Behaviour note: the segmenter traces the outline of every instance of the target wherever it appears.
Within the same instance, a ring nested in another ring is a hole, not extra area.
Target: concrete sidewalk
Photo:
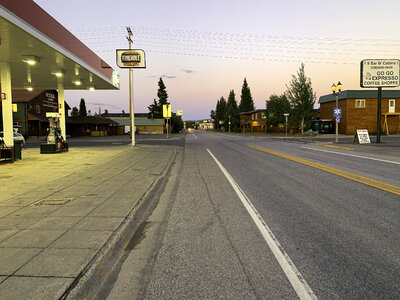
[[[24,149],[22,155],[24,159],[11,164],[0,165],[0,299],[59,299],[82,272],[121,228],[126,220],[138,207],[141,199],[171,164],[175,157],[176,147],[122,146],[114,147],[71,148],[68,153],[40,155],[38,149]]]

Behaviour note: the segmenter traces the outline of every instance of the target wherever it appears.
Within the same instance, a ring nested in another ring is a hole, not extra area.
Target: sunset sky
[[[66,100],[70,106],[78,106],[80,98],[84,98],[87,106],[92,112],[106,109],[110,112],[129,111],[128,88],[128,70],[116,67],[115,49],[128,48],[125,26],[130,26],[133,33],[133,48],[142,49],[146,52],[147,68],[134,70],[134,94],[135,112],[148,112],[147,106],[151,104],[157,93],[157,82],[161,76],[166,85],[173,112],[181,108],[185,120],[210,118],[210,110],[215,108],[216,101],[222,96],[227,97],[230,90],[234,89],[238,102],[244,77],[246,77],[257,108],[264,108],[266,99],[272,94],[284,93],[292,75],[296,73],[300,65],[304,61],[306,74],[310,78],[317,97],[331,92],[330,86],[340,80],[344,89],[359,89],[360,60],[371,58],[400,58],[400,45],[398,16],[400,9],[400,1],[313,1],[263,0],[232,1],[222,0],[182,1],[90,0],[34,0],[38,4],[121,74],[121,91],[65,91]]]

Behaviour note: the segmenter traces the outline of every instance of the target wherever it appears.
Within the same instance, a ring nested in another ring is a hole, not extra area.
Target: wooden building
[[[377,129],[377,89],[370,90],[350,90],[342,91],[338,98],[338,107],[341,108],[341,117],[339,125],[339,134],[354,134],[357,129],[366,129],[371,133],[376,133]],[[382,132],[389,134],[400,133],[400,90],[388,90],[382,89],[381,118],[381,124]],[[320,111],[320,119],[330,119],[334,121],[333,110],[335,106],[336,97],[333,93],[319,97]]]
[[[120,135],[124,134],[124,127],[119,126],[118,122],[99,116],[83,116],[79,117],[69,117],[66,119],[67,131],[67,135],[72,136],[101,136],[116,135]]]
[[[150,115],[147,113],[134,113],[134,124],[136,128],[136,133],[141,134],[163,134],[165,127],[165,120],[158,118],[152,119],[148,117]],[[125,126],[125,132],[128,132],[130,129],[130,113],[104,113],[100,116],[107,118],[116,122],[121,126]]]
[[[25,138],[32,136],[45,136],[46,134],[49,123],[45,113],[50,112],[58,112],[58,94],[56,90],[36,90],[32,91],[24,90],[12,90],[13,106],[13,118],[14,126],[19,126],[19,132],[25,136]],[[65,102],[65,113],[67,114],[70,107]]]
[[[266,109],[256,109],[256,110],[248,112],[243,112],[239,114],[240,116],[240,126],[242,131],[245,132],[251,132],[249,133],[258,132],[266,132],[267,126],[266,113]]]

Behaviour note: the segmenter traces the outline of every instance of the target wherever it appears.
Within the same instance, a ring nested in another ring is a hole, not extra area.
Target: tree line
[[[311,79],[306,76],[303,62],[296,75],[292,75],[291,81],[286,86],[286,91],[280,95],[272,94],[266,102],[266,110],[265,117],[267,122],[267,126],[271,126],[275,127],[285,123],[285,113],[289,113],[288,122],[288,126],[295,131],[303,132],[309,127],[313,117],[313,109],[316,98],[316,94],[312,90]],[[217,102],[215,110],[211,110],[210,115],[214,122],[214,126],[216,130],[229,130],[229,125],[232,132],[240,132],[240,113],[245,112],[250,112],[255,110],[254,104],[246,78],[244,78],[239,106],[236,101],[234,90],[230,90],[227,102],[223,96]]]
[[[217,102],[215,111],[211,109],[210,116],[214,123],[214,128],[217,130],[230,130],[234,132],[240,131],[240,112],[247,112],[255,110],[254,102],[246,78],[244,78],[241,93],[239,105],[237,104],[236,97],[234,90],[230,90],[227,100],[222,96]]]

